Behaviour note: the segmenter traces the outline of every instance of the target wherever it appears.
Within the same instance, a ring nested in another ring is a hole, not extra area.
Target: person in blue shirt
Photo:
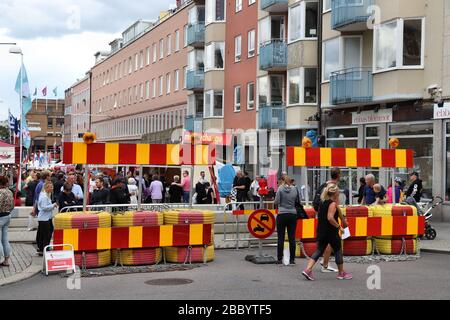
[[[38,205],[37,203],[38,213],[38,223],[39,223],[36,241],[38,248],[38,252],[41,256],[45,248],[45,247],[49,245],[52,237],[53,231],[53,225],[52,221],[53,217],[53,210],[57,207],[57,203],[52,203],[53,184],[51,181],[47,181],[44,185],[43,189],[39,196]]]
[[[37,216],[38,214],[38,206],[37,208],[39,197],[46,182],[51,182],[51,176],[49,172],[47,171],[45,171],[41,173],[41,178],[37,185],[34,193],[33,202],[33,210],[32,214],[33,216]]]
[[[361,205],[371,205],[375,203],[376,201],[376,193],[373,188],[373,187],[376,183],[375,176],[372,174],[368,174],[365,178],[366,182],[366,187],[365,185],[364,189],[363,197]]]

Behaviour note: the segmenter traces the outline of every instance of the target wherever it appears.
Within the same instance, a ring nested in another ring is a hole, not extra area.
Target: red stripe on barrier
[[[397,217],[393,219],[393,230],[392,235],[395,236],[399,236],[406,235],[407,233],[407,217]]]
[[[195,155],[194,157],[195,151],[195,147],[192,145],[183,144],[181,149],[182,151],[180,155],[181,164],[184,165],[190,165],[195,163]]]
[[[335,148],[331,149],[332,155],[332,166],[339,167],[345,167],[346,165],[346,150],[343,148],[338,148],[334,149]]]
[[[297,223],[296,233],[296,237],[294,238],[298,239],[301,239],[302,237],[303,225],[302,220],[299,220]]]
[[[87,145],[87,163],[92,164],[104,164],[105,162],[105,144],[89,144],[91,145]]]
[[[370,167],[372,166],[371,159],[371,150],[369,149],[357,149],[357,166],[360,167]]]
[[[216,150],[217,150],[215,145],[209,145],[208,148],[208,164],[211,165],[215,165],[216,163]]]
[[[406,149],[407,159],[407,167],[409,168],[413,168],[414,166],[414,154],[413,150],[408,149],[407,151]]]
[[[382,234],[382,218],[376,217],[378,218],[370,218],[368,219],[367,228],[367,233],[372,236],[381,236]]]
[[[150,157],[151,161],[150,162],[154,165],[166,165],[167,163],[166,155],[167,153],[167,145],[158,144],[156,145],[151,145],[150,150]]]
[[[64,143],[63,156],[63,161],[65,164],[69,164],[73,163],[73,144],[71,143],[66,143],[68,142]]]
[[[137,145],[135,144],[119,144],[119,164],[136,164],[136,153]]]
[[[424,216],[420,216],[419,218],[418,229],[418,235],[424,235],[425,233],[425,218]]]
[[[78,232],[78,238],[79,236],[78,245],[78,251],[93,251],[97,250],[97,229],[79,229]]]
[[[287,150],[287,165],[290,166],[294,166],[294,155],[295,151],[294,147],[288,147]]]
[[[347,219],[348,223],[348,226],[351,234],[353,237],[356,233],[356,219]]]
[[[111,231],[111,245],[112,249],[128,248],[129,246],[129,228],[112,228]]]
[[[383,149],[382,152],[382,166],[386,168],[395,168],[396,166],[396,151],[394,150]]]
[[[143,230],[143,247],[159,247],[160,245],[160,227],[144,227]]]
[[[312,167],[315,166],[321,166],[320,159],[320,148],[311,148],[306,150],[306,166]]]
[[[408,206],[404,206],[398,207],[400,206],[394,206],[392,209],[392,216],[396,217],[409,216],[413,216],[414,212],[412,207]]]
[[[238,215],[245,215],[245,211],[243,210],[234,210],[233,213],[233,215],[237,216]]]
[[[208,224],[204,225],[203,226],[203,244],[208,245],[210,245],[211,244],[213,239],[212,239],[211,235],[212,231],[212,225]]]
[[[190,225],[174,225],[173,228],[173,246],[177,247],[178,246],[185,246],[189,244],[190,234]]]
[[[54,245],[63,244],[63,238],[64,230],[55,230],[53,234],[53,241]],[[61,250],[64,248],[60,247],[59,248],[55,248],[55,250]]]

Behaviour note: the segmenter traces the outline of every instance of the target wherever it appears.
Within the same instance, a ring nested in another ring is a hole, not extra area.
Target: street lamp
[[[23,136],[22,127],[23,121],[26,121],[26,119],[23,119],[23,54],[22,49],[14,44],[10,49],[9,52],[12,54],[19,54],[21,55],[20,78],[20,112],[21,116],[20,127],[20,142],[19,148],[20,152],[19,161],[19,165],[18,180],[16,190],[21,190],[22,161],[23,155],[22,144]]]

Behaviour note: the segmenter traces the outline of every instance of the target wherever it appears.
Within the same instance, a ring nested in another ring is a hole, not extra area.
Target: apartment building
[[[90,76],[88,72],[84,78],[76,82],[73,86],[66,90],[66,97],[65,101],[66,105],[65,110],[65,115],[64,138],[66,142],[82,142],[82,135],[90,130]]]
[[[63,142],[72,142],[72,128],[71,124],[72,118],[71,119],[72,109],[72,95],[73,89],[69,88],[65,90],[64,122],[63,135]]]
[[[111,52],[107,54],[98,53],[96,65],[91,69],[92,87],[92,109],[91,113],[92,129],[97,135],[99,141],[106,142],[141,142],[145,136],[145,141],[159,140],[162,132],[168,132],[167,137],[171,136],[171,132],[178,128],[182,129],[187,107],[187,96],[184,84],[187,64],[187,46],[184,40],[186,36],[187,10],[189,3],[177,0],[177,7],[171,11],[162,13],[157,22],[138,21],[124,31],[121,39],[117,39],[111,42]]]

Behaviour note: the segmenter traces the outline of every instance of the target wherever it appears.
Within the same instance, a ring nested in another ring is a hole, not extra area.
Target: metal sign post
[[[139,169],[139,174],[138,178],[139,182],[138,183],[138,207],[138,211],[141,211],[142,204],[143,190],[143,185],[142,179],[143,181],[143,166],[140,166]]]
[[[251,255],[246,257],[246,260],[256,264],[272,264],[276,263],[276,259],[271,256],[263,255],[262,250],[262,240],[268,238],[274,233],[276,225],[276,220],[273,214],[268,210],[263,209],[259,209],[252,213],[249,218],[247,224],[249,232],[256,238],[258,239],[258,256]]]

